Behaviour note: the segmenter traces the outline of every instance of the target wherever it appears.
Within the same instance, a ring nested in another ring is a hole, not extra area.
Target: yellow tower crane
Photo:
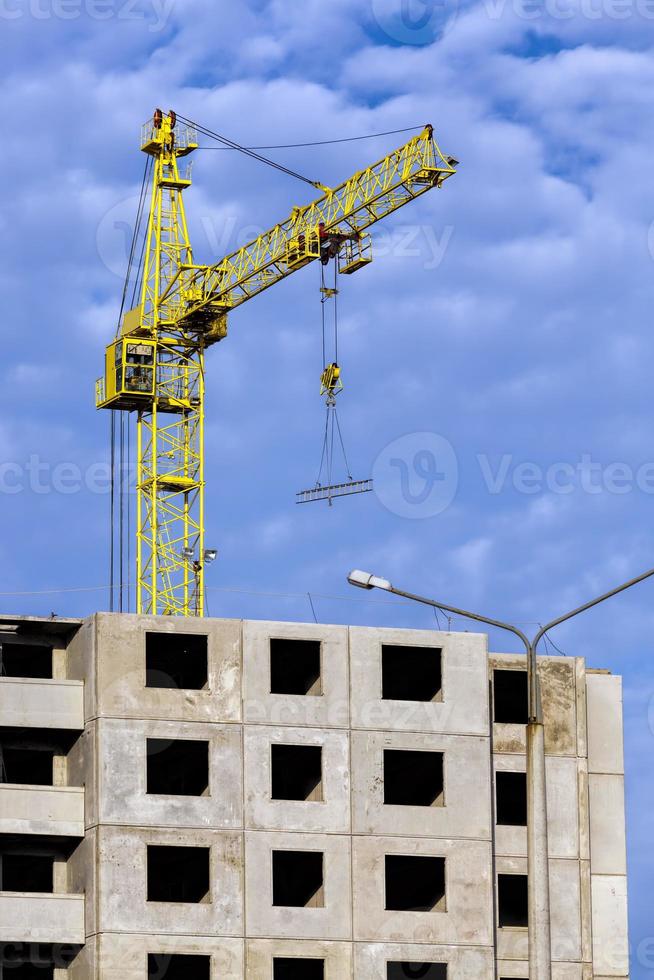
[[[226,337],[228,312],[315,260],[336,259],[341,274],[349,274],[371,262],[369,227],[433,187],[440,187],[455,171],[457,161],[440,153],[430,125],[405,144],[333,189],[309,180],[323,195],[308,205],[293,208],[289,218],[211,266],[194,264],[183,203],[183,192],[191,183],[189,170],[182,172],[179,161],[198,148],[198,127],[189,120],[159,111],[143,127],[141,149],[150,157],[151,185],[149,212],[140,270],[138,304],[122,315],[116,338],[106,348],[104,376],[96,382],[96,407],[137,414],[137,515],[136,519],[137,613],[191,616],[204,614],[204,563],[213,555],[204,549],[204,445],[205,349]],[[200,127],[205,135],[216,135]]]

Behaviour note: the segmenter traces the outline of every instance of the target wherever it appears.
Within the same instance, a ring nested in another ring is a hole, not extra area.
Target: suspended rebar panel
[[[371,478],[366,480],[352,481],[344,483],[325,486],[318,486],[296,493],[297,498],[296,503],[303,503],[326,499],[331,503],[332,498],[345,496],[353,494],[369,492],[373,490],[373,482]]]

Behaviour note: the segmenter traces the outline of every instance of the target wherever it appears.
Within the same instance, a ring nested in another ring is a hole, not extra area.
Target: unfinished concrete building
[[[0,936],[3,979],[156,980],[481,980],[527,978],[526,797],[525,774],[526,669],[524,656],[489,654],[485,635],[214,619],[179,620],[102,613],[85,620],[0,618]],[[546,728],[554,980],[628,977],[621,697],[620,678],[586,667],[582,659],[541,659]]]

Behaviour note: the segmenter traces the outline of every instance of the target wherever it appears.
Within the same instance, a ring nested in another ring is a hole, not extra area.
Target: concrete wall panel
[[[628,939],[627,888],[626,877],[616,876],[592,875],[593,954],[594,969],[597,977],[627,977],[629,973]]]
[[[489,743],[487,738],[387,732],[355,732],[352,736],[353,807],[354,833],[364,834],[458,838],[492,839],[489,763]],[[405,749],[443,753],[444,783],[444,805],[432,807],[384,805],[383,753],[385,749]],[[476,805],[469,805],[472,797]]]
[[[550,858],[579,858],[578,786],[577,760],[551,756],[546,759],[549,850]],[[495,828],[497,855],[527,857],[527,831],[525,826],[499,825]],[[515,755],[494,755],[494,771],[526,772],[526,758]]]
[[[457,946],[397,943],[357,943],[355,947],[355,978],[363,980],[386,980],[387,976],[386,965],[389,961],[402,961],[420,963],[446,963],[448,968],[448,980],[495,980],[493,949],[469,948]]]
[[[101,719],[98,724],[100,779],[102,785],[100,819],[103,824],[150,827],[170,827],[203,829],[229,829],[241,827],[242,818],[242,758],[240,726],[181,722],[117,720]],[[185,739],[205,740],[209,742],[209,793],[204,796],[147,795],[147,738],[169,740]]]
[[[552,958],[557,961],[579,961],[581,957],[581,910],[579,861],[561,860],[550,860],[551,926]]]
[[[589,774],[591,865],[593,874],[614,875],[627,875],[625,828],[624,777],[619,775]]]
[[[273,622],[248,622],[244,623],[243,641],[244,647],[244,716],[246,722],[257,724],[327,728],[347,728],[349,723],[348,629],[343,627]],[[271,694],[270,675],[270,638],[286,638],[300,640],[316,640],[321,642],[321,694],[303,695]]]
[[[539,670],[541,679],[546,751],[549,755],[577,757],[577,697],[575,661],[564,660],[560,657],[539,657]],[[501,754],[522,753],[526,752],[526,727],[521,724],[494,723],[493,728],[494,751]],[[490,654],[489,667],[491,681],[494,669],[527,670],[526,656],[505,654]]]
[[[350,940],[352,932],[351,909],[351,868],[350,837],[331,834],[318,835],[297,833],[289,834],[247,832],[245,836],[246,870],[246,916],[247,936],[254,938],[263,937]],[[273,907],[272,850],[317,851],[323,853],[324,891],[324,908]]]
[[[84,833],[84,788],[77,788],[0,784],[0,834],[44,835],[82,837]]]
[[[0,680],[0,726],[4,727],[56,729],[82,731],[84,724],[83,683],[73,680],[27,679],[2,676]]]
[[[181,625],[170,617],[153,617],[130,615],[98,614],[96,618],[97,638],[97,714],[107,717],[161,720],[177,719],[184,721],[226,723],[241,721],[241,624],[239,620],[185,619]],[[149,632],[185,632],[206,635],[208,639],[208,685],[206,690],[183,690],[160,688],[146,688],[145,683],[145,633]]]
[[[622,712],[622,679],[615,675],[587,673],[588,767],[590,773],[602,773],[622,775],[624,771],[624,758]]]
[[[346,833],[350,833],[350,758],[348,733],[326,729],[245,726],[245,743],[246,827],[252,830]],[[322,746],[322,802],[271,800],[271,744]]]
[[[354,909],[355,940],[374,942],[419,942],[435,944],[468,943],[492,945],[491,845],[482,842],[390,837],[358,837],[353,839]],[[385,858],[387,854],[423,855],[444,857],[446,862],[446,911],[420,912],[386,910],[385,905]]]
[[[103,826],[98,834],[99,884],[99,931],[104,932],[131,932],[137,924],[140,931],[170,936],[189,935],[243,936],[243,871],[242,834],[212,831],[119,829]],[[147,901],[147,845],[211,847],[211,901],[196,903],[161,903]]]
[[[273,961],[275,957],[292,958],[315,958],[324,960],[325,972],[325,980],[352,980],[352,943],[345,943],[288,939],[278,939],[274,940],[251,940],[246,943],[246,980],[273,980]],[[363,978],[369,974],[355,974]]]
[[[168,935],[127,935],[111,934],[101,936],[98,960],[98,980],[147,980],[148,974],[147,966],[148,954],[159,954],[163,957],[170,955],[202,955],[211,956],[212,976],[220,980],[242,980],[244,973],[244,945],[242,939],[216,938],[212,936],[179,936],[172,938]],[[162,958],[160,980],[164,980],[166,960]],[[88,980],[87,975],[80,975],[80,980]]]
[[[377,629],[353,627],[350,631],[352,706],[352,727],[363,729],[486,735],[488,731],[488,697],[486,636],[470,634],[442,633],[424,630]],[[382,699],[382,647],[383,643],[416,646],[436,647],[442,650],[442,700],[428,701],[395,701]]]
[[[65,894],[46,894],[0,892],[0,942],[48,943],[81,944],[85,939],[84,910],[84,896]]]

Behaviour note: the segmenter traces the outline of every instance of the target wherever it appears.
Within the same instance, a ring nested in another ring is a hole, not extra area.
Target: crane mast
[[[371,243],[367,228],[453,175],[458,161],[443,155],[434,140],[431,126],[388,155],[333,189],[320,186],[323,196],[306,206],[294,208],[288,219],[212,265],[195,265],[189,239],[182,194],[191,183],[190,170],[182,173],[179,162],[199,146],[194,125],[158,110],[143,129],[141,149],[152,158],[149,214],[139,278],[139,303],[123,315],[115,340],[107,346],[104,375],[96,384],[96,407],[137,413],[137,519],[136,523],[137,613],[189,616],[204,614],[204,565],[214,555],[204,549],[204,441],[205,349],[226,337],[228,312],[314,260],[336,260],[341,274],[350,274],[371,262]]]

